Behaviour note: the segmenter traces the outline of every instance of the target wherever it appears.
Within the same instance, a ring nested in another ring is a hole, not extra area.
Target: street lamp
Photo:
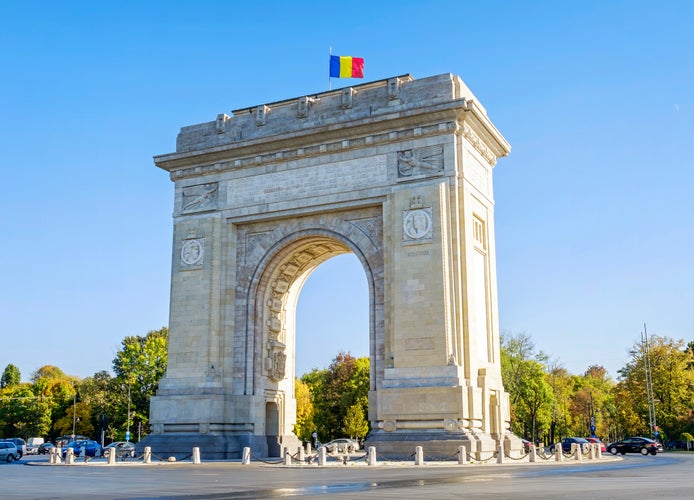
[[[76,391],[73,397],[73,419],[72,436],[73,441],[76,437]]]
[[[130,426],[131,404],[131,400],[130,385],[128,385],[128,401],[127,420],[126,441],[130,441]]]

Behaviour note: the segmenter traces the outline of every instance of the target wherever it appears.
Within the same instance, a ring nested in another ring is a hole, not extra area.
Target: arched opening
[[[373,367],[374,345],[374,276],[365,257],[350,239],[330,231],[319,229],[295,233],[277,242],[267,253],[264,262],[259,263],[256,285],[249,301],[254,307],[253,335],[249,338],[257,361],[253,363],[252,392],[265,402],[272,401],[277,402],[278,427],[276,436],[271,415],[265,407],[264,434],[268,443],[278,443],[292,450],[299,442],[293,431],[296,420],[295,376],[300,376],[305,368],[296,369],[296,354],[299,349],[308,352],[304,366],[324,368],[341,350],[348,351],[354,356],[368,356],[372,360],[369,387],[375,386]],[[297,338],[297,312],[300,297],[314,294],[331,303],[330,307],[323,309],[321,305],[307,306],[310,311],[301,318],[319,316],[314,325],[315,331],[305,346]],[[308,294],[302,294],[309,279],[314,273],[315,283],[308,285]],[[322,347],[314,340],[327,338],[328,342]],[[351,314],[354,307],[361,308],[358,314]],[[354,321],[361,316],[361,325]],[[267,449],[271,457],[274,450]],[[347,302],[352,304],[348,309]]]
[[[354,254],[350,253],[334,257],[323,263],[312,272],[302,287],[296,309],[296,323],[295,376],[299,378],[315,368],[325,369],[339,352],[346,352],[356,357],[369,356],[369,297],[368,284],[361,264]]]

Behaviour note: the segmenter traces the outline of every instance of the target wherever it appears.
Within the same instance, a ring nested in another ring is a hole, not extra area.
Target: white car
[[[16,446],[13,442],[7,441],[0,441],[0,460],[3,460],[9,463],[15,460],[20,460],[21,456]]]
[[[322,445],[321,446],[326,448],[326,452],[333,453],[335,452],[340,453],[350,453],[359,450],[359,444],[355,441],[351,439],[347,438],[339,438],[341,439],[336,439]]]

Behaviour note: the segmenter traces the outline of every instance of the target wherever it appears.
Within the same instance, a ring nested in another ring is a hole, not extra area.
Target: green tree
[[[364,414],[368,410],[367,405],[370,380],[370,361],[368,357],[356,358],[347,353],[341,352],[333,360],[327,370],[314,370],[302,376],[302,381],[308,385],[315,412],[314,417],[315,428],[321,441],[326,441],[339,437],[347,411],[353,404],[361,404]]]
[[[168,328],[164,327],[159,330],[151,331],[144,336],[128,336],[121,343],[121,347],[113,361],[113,365],[116,381],[113,387],[118,389],[112,395],[116,403],[120,407],[120,411],[116,418],[120,423],[120,427],[123,432],[129,423],[132,430],[136,424],[141,424],[146,431],[149,420],[149,408],[150,398],[155,395],[160,380],[166,372],[167,364]],[[127,412],[128,401],[130,404],[130,420],[128,423]]]
[[[661,433],[667,436],[676,436],[687,430],[689,416],[694,405],[694,372],[691,368],[694,363],[694,356],[691,349],[686,348],[684,341],[653,335],[650,339],[647,352],[642,342],[635,342],[630,352],[631,360],[619,371],[620,377],[615,396],[619,419],[616,423],[624,434],[650,434],[648,415],[648,404],[646,382],[646,365],[649,364],[655,405],[655,417]]]
[[[314,417],[315,412],[312,400],[309,386],[300,379],[295,378],[296,419],[296,423],[293,430],[295,435],[301,440],[305,442],[310,440],[311,435],[315,428]]]
[[[364,403],[357,402],[348,408],[343,421],[343,432],[351,438],[354,439],[360,439],[365,438],[369,430],[369,425],[364,415]]]
[[[19,369],[13,364],[8,364],[4,370],[1,378],[0,379],[0,389],[5,388],[11,386],[20,384],[21,380],[21,374]]]

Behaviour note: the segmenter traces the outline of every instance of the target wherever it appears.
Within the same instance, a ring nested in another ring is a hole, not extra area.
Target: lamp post
[[[76,391],[73,397],[73,419],[72,436],[73,441],[76,437]]]
[[[128,401],[127,420],[126,441],[130,441],[130,426],[131,404],[131,400],[130,385],[128,385]]]

